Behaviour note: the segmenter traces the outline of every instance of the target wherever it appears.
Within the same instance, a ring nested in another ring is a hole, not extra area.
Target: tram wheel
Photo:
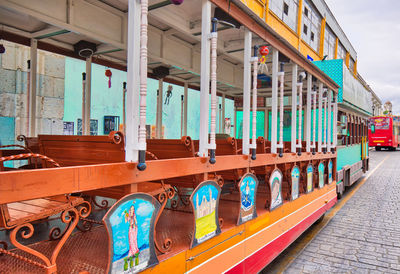
[[[343,196],[343,191],[341,191],[337,193],[337,198],[338,200],[342,198]]]
[[[375,147],[376,152],[377,151],[381,151],[381,147]]]

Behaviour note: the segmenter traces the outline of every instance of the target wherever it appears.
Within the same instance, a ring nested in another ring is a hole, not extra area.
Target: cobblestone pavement
[[[400,273],[400,151],[395,152],[370,152],[370,172],[386,157],[384,164],[379,167],[347,202],[321,231],[304,249],[286,269],[284,273]]]

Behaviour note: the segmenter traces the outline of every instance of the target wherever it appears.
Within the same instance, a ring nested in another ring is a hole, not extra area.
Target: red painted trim
[[[260,271],[267,265],[271,262],[287,247],[293,242],[306,230],[316,221],[329,209],[338,201],[336,197],[304,220],[280,236],[240,263],[228,271],[226,273],[256,273]]]

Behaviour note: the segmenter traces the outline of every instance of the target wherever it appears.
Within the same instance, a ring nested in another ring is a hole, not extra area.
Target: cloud
[[[153,205],[149,203],[141,203],[139,208],[136,209],[136,214],[142,216],[146,216],[151,215],[154,209]]]
[[[369,0],[326,0],[329,7],[348,38],[357,52],[358,62],[358,71],[379,97],[383,103],[389,100],[392,102],[394,111],[400,114],[400,79],[399,75],[400,67],[400,52],[397,47],[400,43],[400,35],[398,35],[400,28],[400,1],[396,0],[387,0],[383,1]]]

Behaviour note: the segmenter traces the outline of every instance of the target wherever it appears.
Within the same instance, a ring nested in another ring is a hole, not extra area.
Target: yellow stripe
[[[312,227],[310,232],[305,236],[303,241],[301,242],[288,253],[283,261],[280,265],[276,272],[278,273],[282,273],[290,266],[304,248],[305,249],[311,241],[330,221],[337,213],[346,203],[358,190],[366,181],[384,162],[390,155],[388,155],[365,177],[343,198],[336,205],[325,217],[322,222]]]

